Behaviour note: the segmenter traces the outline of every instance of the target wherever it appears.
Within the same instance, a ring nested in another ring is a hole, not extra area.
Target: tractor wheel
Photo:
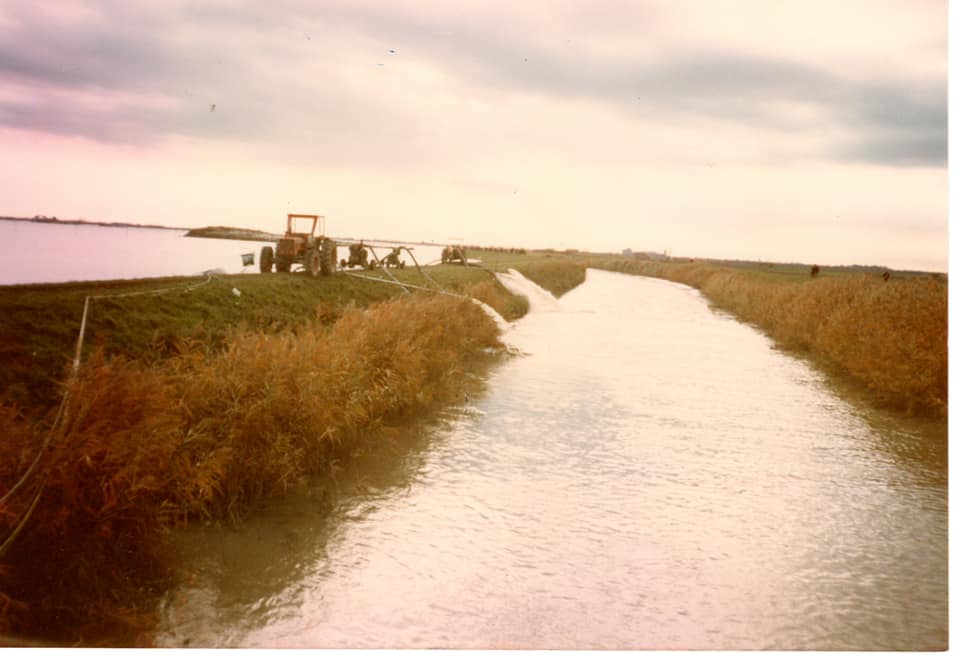
[[[284,257],[278,257],[276,261],[275,266],[277,272],[289,272],[290,270],[291,264],[290,260]]]
[[[304,269],[310,276],[315,277],[318,275],[322,267],[320,253],[315,249],[308,249],[304,255]]]
[[[335,273],[337,268],[337,253],[335,241],[328,239],[324,239],[321,245],[321,250],[318,255],[320,259],[319,267],[321,272],[325,275],[330,275]]]
[[[261,273],[266,273],[271,271],[274,263],[274,252],[272,246],[265,246],[261,248],[260,257],[260,269]]]

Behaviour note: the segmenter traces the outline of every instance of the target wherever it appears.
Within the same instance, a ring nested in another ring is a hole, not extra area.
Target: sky
[[[0,215],[42,215],[189,227],[222,225],[282,231],[287,212],[324,214],[331,236],[618,252],[626,248],[680,256],[829,264],[859,264],[946,272],[948,263],[947,73],[948,37],[946,0],[570,0],[507,2],[329,0],[213,1],[209,2],[120,0],[45,3],[3,0],[0,17]]]

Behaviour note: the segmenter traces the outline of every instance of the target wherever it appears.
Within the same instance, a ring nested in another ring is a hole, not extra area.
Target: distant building
[[[626,248],[622,250],[622,255],[625,257],[632,257],[633,253],[632,249],[628,248]]]

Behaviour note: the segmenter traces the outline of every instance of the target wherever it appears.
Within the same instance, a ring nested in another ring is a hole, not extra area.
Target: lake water
[[[529,293],[533,308],[504,338],[523,352],[473,382],[468,400],[412,427],[398,439],[356,460],[333,499],[318,489],[290,497],[235,531],[197,528],[179,537],[187,577],[165,600],[156,641],[165,646],[376,648],[919,650],[947,647],[947,477],[945,424],[886,415],[842,394],[805,362],[775,349],[768,337],[710,308],[697,291],[671,282],[590,270],[586,282],[558,302],[516,275],[505,281]]]
[[[186,230],[134,228],[10,221],[0,221],[0,285],[197,275],[207,270],[222,270],[227,273],[258,273],[260,248],[275,243],[185,237]],[[440,259],[441,247],[419,245],[412,249],[420,265]],[[242,254],[254,254],[256,265],[243,267]],[[338,258],[349,258],[348,247],[338,248]],[[377,253],[381,258],[388,253],[388,249],[378,249]],[[404,260],[412,266],[412,259],[404,253]]]

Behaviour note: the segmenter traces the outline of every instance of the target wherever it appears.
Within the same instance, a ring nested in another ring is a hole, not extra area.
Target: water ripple
[[[298,544],[299,567],[270,572],[234,566],[173,608],[204,611],[203,623],[178,627],[212,645],[377,648],[748,649],[921,649],[947,646],[946,473],[944,428],[885,416],[837,395],[825,378],[798,359],[773,349],[768,338],[710,309],[696,290],[665,282],[590,271],[587,282],[559,302],[531,293],[541,308],[510,329],[509,340],[526,353],[497,369],[484,395],[440,419],[427,448],[399,472],[395,460],[384,464],[384,483],[359,489],[322,528],[313,528],[315,548]]]

